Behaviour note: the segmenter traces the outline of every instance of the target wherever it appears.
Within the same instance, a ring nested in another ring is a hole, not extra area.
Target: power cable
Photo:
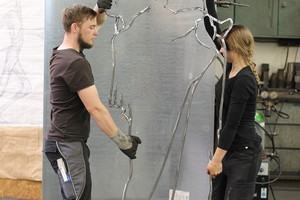
[[[275,146],[274,137],[272,136],[271,135],[269,132],[267,132],[265,128],[261,126],[258,122],[255,121],[255,122],[259,127],[260,128],[264,131],[265,134],[269,137],[272,144],[272,153],[275,153]]]
[[[273,187],[271,185],[269,186],[273,197],[273,200],[276,200],[274,193]]]

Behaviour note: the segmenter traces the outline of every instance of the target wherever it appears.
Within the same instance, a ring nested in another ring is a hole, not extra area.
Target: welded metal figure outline
[[[115,15],[110,13],[106,13],[108,17],[115,18],[114,29],[115,31],[111,39],[112,64],[112,68],[113,68],[111,81],[108,99],[108,106],[112,108],[116,108],[121,109],[121,114],[126,120],[128,124],[128,135],[131,135],[132,131],[132,109],[129,103],[128,106],[128,114],[126,114],[127,109],[124,106],[123,94],[121,94],[121,98],[118,102],[117,91],[117,84],[115,89],[114,90],[115,81],[116,59],[116,53],[114,43],[116,38],[120,33],[125,32],[130,29],[134,22],[137,17],[146,12],[149,12],[151,8],[152,7],[148,6],[136,14],[135,14],[131,20],[128,25],[126,23],[124,19],[121,15]],[[129,175],[123,189],[122,198],[122,200],[125,200],[129,184],[131,180],[133,173],[133,163],[132,159],[129,159]]]
[[[168,149],[163,162],[155,183],[149,196],[147,200],[151,199],[153,194],[155,191],[165,166],[171,147],[173,143],[174,137],[178,127],[181,116],[186,104],[187,99],[188,101],[186,118],[185,124],[184,131],[181,142],[181,147],[178,161],[177,166],[175,179],[172,192],[172,196],[171,200],[174,200],[180,170],[181,162],[187,131],[189,119],[191,105],[193,98],[194,93],[199,83],[207,70],[210,66],[217,58],[220,53],[215,47],[204,44],[199,38],[197,33],[198,25],[203,19],[207,16],[214,31],[213,40],[216,38],[220,38],[222,46],[225,50],[223,55],[224,55],[223,71],[222,90],[220,108],[219,113],[219,120],[217,133],[218,141],[222,124],[222,116],[223,106],[224,92],[226,68],[227,59],[226,46],[225,39],[228,33],[231,29],[233,25],[233,22],[231,18],[221,21],[209,15],[207,11],[206,4],[206,0],[203,0],[203,8],[199,7],[189,8],[185,8],[177,10],[171,9],[168,5],[168,0],[166,0],[164,7],[166,8],[174,14],[182,13],[183,12],[198,11],[202,12],[203,16],[195,21],[195,26],[193,27],[183,35],[176,38],[172,39],[172,41],[183,38],[187,36],[194,31],[195,38],[198,43],[208,49],[215,51],[215,54],[208,64],[200,74],[190,82],[186,91],[184,99],[182,104],[175,124],[173,130],[169,143]],[[223,24],[229,22],[229,26],[227,30],[221,35],[217,34],[217,29],[213,22]],[[211,199],[212,185],[212,181],[210,176],[209,181],[210,189],[208,199]]]

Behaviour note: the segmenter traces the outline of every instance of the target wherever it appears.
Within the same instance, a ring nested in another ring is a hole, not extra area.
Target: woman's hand
[[[206,173],[210,175],[213,179],[214,178],[219,174],[222,172],[222,162],[220,161],[215,161],[213,160],[209,162],[207,166]]]

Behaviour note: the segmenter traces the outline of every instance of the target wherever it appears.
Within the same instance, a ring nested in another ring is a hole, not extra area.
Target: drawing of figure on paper
[[[22,22],[22,17],[21,0],[17,0],[15,1],[7,1],[2,8],[0,13],[1,17],[0,24],[1,29],[0,32],[1,42],[0,53],[0,123],[7,123],[7,121],[3,115],[4,111],[8,108],[13,105],[14,102],[24,97],[30,93],[32,89],[30,82],[25,73],[23,69],[22,63],[20,61],[20,53],[23,43],[23,35],[24,37]]]

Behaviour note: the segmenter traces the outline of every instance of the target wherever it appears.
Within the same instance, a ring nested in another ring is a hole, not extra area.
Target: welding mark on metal
[[[226,66],[227,60],[225,39],[228,33],[232,29],[233,22],[231,18],[221,21],[209,15],[207,11],[206,5],[206,1],[203,0],[203,8],[199,7],[189,8],[185,8],[177,10],[171,9],[168,5],[168,0],[166,0],[164,7],[171,11],[174,14],[193,11],[200,11],[203,16],[195,21],[195,26],[193,27],[183,35],[171,40],[173,41],[184,38],[194,31],[194,35],[197,42],[201,45],[208,49],[213,50],[215,54],[213,58],[209,62],[202,72],[194,79],[190,82],[186,91],[185,96],[183,101],[175,124],[172,133],[169,143],[167,151],[158,175],[155,182],[151,192],[148,197],[148,200],[151,199],[157,187],[158,183],[160,179],[170,152],[171,147],[173,143],[175,135],[177,131],[179,123],[182,117],[182,115],[187,103],[187,112],[185,118],[185,124],[181,142],[180,152],[177,165],[175,179],[174,181],[171,200],[174,200],[176,190],[180,171],[183,152],[187,131],[190,113],[191,105],[195,91],[199,83],[207,70],[211,65],[217,58],[220,52],[214,47],[203,43],[199,38],[197,32],[199,23],[203,21],[204,17],[208,17],[211,25],[214,31],[213,40],[216,38],[219,38],[225,51],[224,56],[224,62],[223,67],[224,69],[223,74],[222,91],[221,100],[221,104],[219,112],[220,113],[219,117],[218,130],[218,139],[222,125],[222,114],[223,108],[224,90],[225,82]],[[226,32],[221,35],[217,34],[217,29],[213,22],[215,22],[220,24],[229,23],[229,26]],[[210,186],[209,197],[207,198],[211,198],[212,185],[212,181],[210,177],[209,182]]]
[[[114,90],[115,82],[116,60],[116,53],[114,44],[115,42],[116,37],[121,33],[126,31],[130,29],[134,22],[137,17],[146,12],[149,12],[151,8],[152,7],[148,6],[136,14],[131,20],[128,25],[126,23],[124,19],[121,15],[114,15],[106,12],[107,16],[108,16],[115,19],[114,28],[115,31],[111,39],[112,64],[112,75],[109,93],[108,100],[108,106],[112,108],[116,108],[121,110],[121,115],[124,117],[128,124],[128,135],[131,135],[132,131],[132,109],[129,103],[127,109],[124,106],[124,102],[123,95],[122,93],[119,101],[118,98],[118,93],[117,84],[115,89]],[[129,184],[131,180],[133,173],[133,162],[130,158],[129,161],[129,175],[123,189],[122,198],[122,200],[125,200]],[[128,108],[128,115],[126,112]]]

